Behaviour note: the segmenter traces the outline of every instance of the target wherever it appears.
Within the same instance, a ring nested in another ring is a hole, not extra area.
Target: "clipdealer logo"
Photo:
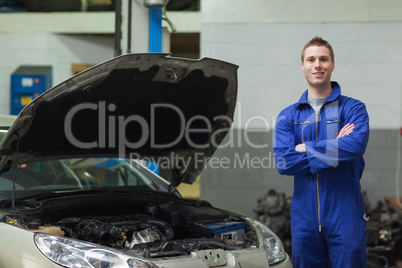
[[[168,149],[175,146],[184,139],[193,149],[209,149],[209,145],[218,148],[238,148],[243,147],[243,143],[248,147],[265,150],[264,155],[254,156],[248,152],[244,153],[236,152],[230,157],[207,157],[202,153],[196,153],[190,158],[171,154],[165,157],[153,157],[142,156],[137,153],[130,153],[129,158],[137,161],[141,159],[146,161],[158,163],[162,167],[178,167],[181,171],[185,170],[190,166],[210,168],[259,169],[257,168],[275,169],[275,158],[272,152],[265,151],[269,147],[267,139],[258,143],[252,142],[252,132],[256,129],[249,126],[256,122],[262,122],[264,127],[256,130],[271,131],[275,124],[274,116],[271,123],[265,117],[257,115],[246,119],[244,128],[240,128],[229,131],[233,122],[231,118],[221,115],[214,117],[212,121],[202,115],[196,115],[186,120],[184,113],[175,105],[164,103],[150,105],[150,119],[148,120],[137,114],[126,116],[116,114],[117,107],[114,103],[107,104],[104,100],[97,103],[81,103],[70,109],[65,118],[64,127],[65,135],[69,142],[76,147],[84,149],[103,148],[118,149],[119,157],[126,158],[126,151],[135,151],[146,145],[154,149]],[[156,112],[164,112],[167,108],[170,112],[176,114],[180,127],[178,134],[173,140],[162,144],[155,141],[156,130],[155,121]],[[98,122],[98,135],[91,141],[80,140],[80,136],[75,134],[72,127],[74,120],[79,116],[79,112],[97,112]],[[209,144],[197,144],[191,138],[193,133],[201,133],[212,134]],[[131,124],[135,124],[140,135],[136,141],[130,140],[126,136],[126,128]],[[224,121],[227,127],[213,131],[213,122]],[[241,103],[237,103],[237,123],[240,127],[242,121],[241,114]],[[228,138],[224,141],[218,141],[217,135],[223,132],[228,132]],[[278,159],[276,165],[285,165],[284,160]],[[203,122],[204,128],[196,127],[201,125],[194,122]]]
[[[116,110],[116,105],[112,103],[108,105],[103,100],[98,103],[85,103],[79,104],[70,109],[65,118],[64,129],[66,137],[71,144],[79,148],[85,149],[100,148],[118,148],[120,155],[125,155],[126,149],[138,149],[149,143],[152,149],[164,149],[173,147],[184,139],[193,149],[204,149],[213,146],[218,147],[217,136],[220,133],[229,131],[232,121],[229,117],[222,115],[217,116],[213,118],[213,122],[223,120],[227,122],[227,127],[213,132],[211,121],[206,117],[201,115],[197,115],[187,120],[183,112],[175,105],[164,103],[150,105],[150,118],[149,122],[143,117],[137,114],[126,116],[113,114]],[[156,130],[155,121],[155,114],[158,109],[168,109],[176,114],[180,124],[180,129],[178,129],[178,135],[172,141],[162,144],[155,141]],[[77,114],[85,110],[91,110],[98,113],[98,136],[96,140],[86,142],[79,140],[73,132],[72,125],[74,119]],[[213,133],[211,137],[210,144],[199,144],[192,140],[192,133]],[[141,133],[139,140],[131,141],[126,136],[126,129],[129,124],[137,124],[138,132]],[[195,123],[201,121],[205,126],[204,128],[194,127]]]

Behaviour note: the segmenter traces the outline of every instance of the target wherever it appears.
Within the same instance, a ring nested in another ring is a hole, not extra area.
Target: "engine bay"
[[[40,207],[19,209],[18,217],[13,217],[9,214],[6,218],[7,222],[14,224],[34,232],[42,232],[72,238],[105,246],[138,256],[149,258],[158,258],[182,255],[186,255],[196,250],[213,249],[235,250],[247,248],[256,244],[256,237],[254,231],[248,226],[243,218],[237,215],[227,215],[225,211],[214,208],[206,201],[192,201],[180,199],[173,201],[156,202],[151,204],[143,201],[139,202],[121,199],[117,200],[110,196],[102,196],[102,203],[94,201],[99,199],[70,198],[68,203],[61,204],[59,199],[42,201]]]

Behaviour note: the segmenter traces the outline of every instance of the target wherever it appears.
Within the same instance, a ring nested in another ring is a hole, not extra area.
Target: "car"
[[[231,128],[237,97],[237,65],[211,58],[195,60],[174,57],[160,53],[134,53],[119,56],[99,64],[66,80],[50,89],[29,103],[13,121],[0,119],[3,136],[0,147],[0,267],[26,268],[69,267],[95,268],[108,267],[130,268],[231,267],[267,267],[290,268],[292,264],[279,238],[267,227],[252,218],[217,208],[205,200],[184,199],[177,190],[177,185],[194,182]]]

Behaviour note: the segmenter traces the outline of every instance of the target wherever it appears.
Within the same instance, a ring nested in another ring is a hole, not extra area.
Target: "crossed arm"
[[[341,137],[347,136],[348,135],[353,132],[353,130],[355,126],[354,124],[347,123],[340,131],[337,137],[337,139]],[[305,144],[303,143],[295,146],[295,150],[299,152],[305,153],[306,151]]]
[[[296,141],[293,117],[295,113],[293,105],[280,113],[276,122],[273,147],[276,164],[279,173],[285,175],[296,175],[313,174],[327,168],[335,167],[341,163],[353,161],[361,157],[364,153],[368,142],[369,132],[369,118],[364,104],[355,100],[350,100],[346,109],[347,113],[345,117],[339,116],[345,121],[351,123],[344,126],[337,135],[336,138],[306,141],[302,144],[297,144]]]

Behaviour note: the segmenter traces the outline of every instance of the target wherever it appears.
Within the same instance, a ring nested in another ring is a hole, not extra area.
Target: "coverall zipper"
[[[317,179],[316,177],[317,187],[317,191],[318,207],[318,218],[319,228],[319,232],[321,232],[322,226],[321,226],[320,209],[320,203],[319,186],[319,176],[317,172]],[[316,115],[316,137],[315,139],[317,142],[318,138],[318,119],[319,117],[317,113]]]

